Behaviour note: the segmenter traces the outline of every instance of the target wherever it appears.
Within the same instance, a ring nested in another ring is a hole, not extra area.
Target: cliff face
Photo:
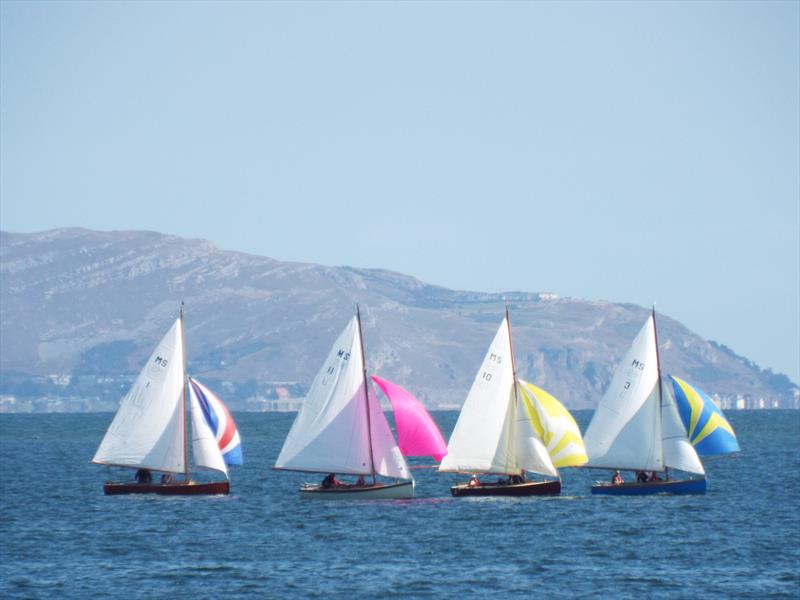
[[[509,301],[518,373],[547,389],[572,408],[591,408],[599,401],[616,364],[647,317],[648,308],[519,292],[490,294],[448,290],[394,272],[284,262],[218,249],[207,241],[186,239],[150,232],[100,232],[78,229],[65,229],[33,234],[0,233],[0,394],[37,402],[62,396],[82,397],[81,410],[112,408],[185,302],[186,343],[190,372],[218,386],[234,408],[243,408],[248,397],[302,396],[331,345],[360,302],[369,370],[408,387],[431,407],[460,405],[503,314],[503,297]],[[740,396],[790,406],[797,388],[785,377],[763,370],[724,347],[702,339],[675,321],[661,315],[658,321],[662,368],[725,398]]]

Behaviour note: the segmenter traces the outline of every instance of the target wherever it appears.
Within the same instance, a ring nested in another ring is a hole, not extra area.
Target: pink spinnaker
[[[389,399],[393,409],[398,437],[398,446],[404,456],[432,456],[436,461],[440,461],[447,453],[447,446],[438,427],[421,402],[405,389],[393,383],[373,375],[371,378]]]

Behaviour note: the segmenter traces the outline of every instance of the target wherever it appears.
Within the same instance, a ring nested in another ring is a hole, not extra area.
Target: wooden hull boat
[[[450,488],[453,497],[474,496],[527,496],[550,495],[559,495],[561,491],[561,482],[557,480],[555,481],[531,482],[526,482],[515,484],[484,483],[472,486],[465,484],[455,485]]]
[[[115,482],[109,481],[104,484],[104,494],[109,495],[142,494],[177,495],[210,495],[229,494],[230,482],[226,480],[217,482],[184,482],[140,484],[133,482]]]
[[[410,499],[414,497],[414,480],[391,484],[378,483],[366,486],[344,485],[328,488],[324,488],[319,485],[307,484],[299,490],[300,496],[304,498],[311,498],[327,500]]]
[[[706,494],[707,482],[705,478],[695,478],[693,479],[646,482],[641,483],[637,482],[619,484],[601,483],[592,486],[590,493],[600,495],[642,495],[665,494]]]

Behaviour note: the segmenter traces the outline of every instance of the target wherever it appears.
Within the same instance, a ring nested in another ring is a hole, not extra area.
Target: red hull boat
[[[140,494],[179,495],[210,495],[229,494],[230,481],[226,481],[202,483],[192,482],[155,483],[143,484],[132,482],[109,482],[104,483],[104,494],[109,495]]]

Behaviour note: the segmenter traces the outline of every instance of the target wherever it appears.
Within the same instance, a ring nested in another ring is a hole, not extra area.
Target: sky
[[[144,229],[211,241],[221,248],[294,261],[391,269],[449,288],[485,291],[547,291],[578,298],[657,305],[657,310],[758,363],[800,382],[800,3],[796,2],[406,2],[201,2],[0,2],[0,228],[25,233],[72,225],[101,230]]]

